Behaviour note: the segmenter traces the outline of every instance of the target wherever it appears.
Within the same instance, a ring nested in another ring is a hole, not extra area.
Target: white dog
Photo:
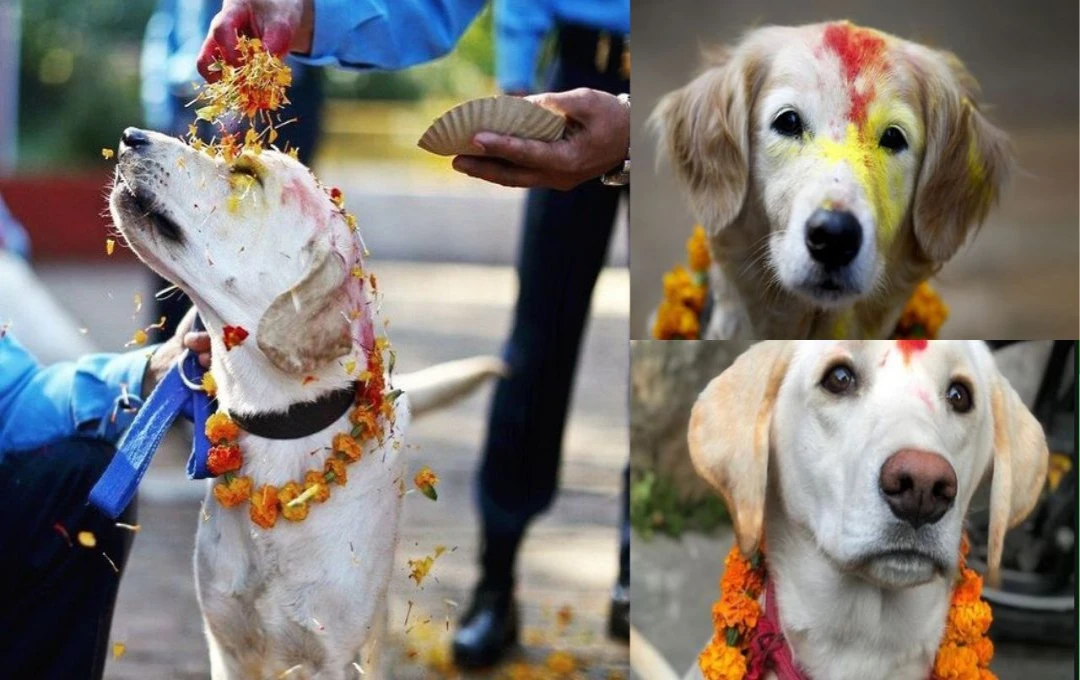
[[[1008,172],[1007,139],[985,119],[975,104],[976,82],[953,55],[841,21],[797,27],[767,27],[751,31],[736,48],[720,52],[697,79],[664,97],[652,117],[662,134],[661,155],[668,157],[697,217],[708,231],[714,264],[710,277],[714,312],[701,337],[708,339],[837,338],[886,337],[914,289],[952,257],[995,202]]]
[[[775,583],[780,625],[795,661],[810,678],[837,680],[876,678],[924,680],[930,671],[943,633],[965,515],[980,481],[990,475],[989,579],[996,579],[1005,531],[1022,520],[1037,502],[1046,476],[1048,452],[1042,428],[998,370],[989,349],[981,342],[870,341],[850,342],[803,341],[757,343],[705,388],[693,409],[688,434],[691,457],[698,472],[721,493],[731,513],[740,550],[752,555],[765,536],[768,577]]]
[[[362,371],[374,347],[377,305],[369,288],[375,286],[361,269],[361,246],[342,212],[304,166],[284,154],[271,151],[242,157],[231,165],[163,135],[128,128],[124,134],[110,206],[115,221],[138,256],[191,297],[211,335],[219,407],[233,415],[278,414],[346,388],[357,378],[343,367],[355,361]],[[274,678],[291,669],[290,677],[342,678],[356,676],[355,662],[371,668],[362,648],[381,619],[397,540],[405,468],[400,447],[410,412],[408,399],[398,396],[384,443],[368,442],[362,458],[348,467],[346,486],[333,485],[332,496],[297,524],[280,519],[272,529],[264,531],[250,521],[246,506],[227,509],[216,504],[209,485],[196,540],[196,579],[215,679]],[[271,439],[240,432],[244,461],[240,474],[252,477],[255,487],[303,479],[306,470],[323,468],[334,433],[351,431],[346,408],[323,431],[293,439]],[[408,391],[417,412],[458,395],[500,369],[499,360],[482,358],[429,369],[394,381],[394,386]],[[225,325],[241,327],[251,333],[245,342],[229,350],[223,336]]]

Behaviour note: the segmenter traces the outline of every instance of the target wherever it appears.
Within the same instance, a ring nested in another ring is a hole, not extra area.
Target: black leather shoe
[[[623,641],[629,641],[630,629],[629,617],[630,613],[630,598],[629,587],[617,583],[612,593],[611,606],[609,611],[608,632],[611,637]]]
[[[494,665],[510,647],[516,644],[518,636],[518,614],[511,590],[487,590],[477,589],[472,604],[461,620],[453,639],[454,662],[461,668],[480,668]]]

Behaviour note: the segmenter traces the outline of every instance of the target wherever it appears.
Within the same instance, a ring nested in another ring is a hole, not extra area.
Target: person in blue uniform
[[[90,491],[113,456],[117,442],[145,398],[183,350],[182,337],[191,326],[193,314],[183,319],[177,334],[161,345],[120,354],[94,354],[44,367],[15,339],[16,328],[0,327],[0,502],[5,518],[0,523],[0,663],[3,677],[55,679],[101,678],[108,653],[109,628],[121,577],[134,534],[86,503]],[[136,507],[132,502],[119,521],[135,524]],[[93,537],[92,548],[78,541],[82,531]],[[199,341],[197,351],[206,352],[205,342]]]

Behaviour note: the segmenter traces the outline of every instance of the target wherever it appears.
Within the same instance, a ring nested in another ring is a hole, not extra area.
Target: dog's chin
[[[934,558],[918,551],[902,550],[874,554],[860,560],[854,573],[870,583],[882,588],[893,590],[915,587],[929,582],[944,573],[945,567]]]
[[[822,272],[807,277],[789,287],[794,294],[818,308],[825,309],[835,309],[849,306],[864,296],[864,288],[853,281],[851,275],[826,272]]]
[[[170,218],[154,208],[152,198],[133,190],[122,180],[118,178],[111,192],[109,203],[115,224],[136,254],[161,276],[180,285],[177,275],[168,265],[167,258],[162,257],[159,252],[172,246],[182,245],[183,241],[179,226]]]

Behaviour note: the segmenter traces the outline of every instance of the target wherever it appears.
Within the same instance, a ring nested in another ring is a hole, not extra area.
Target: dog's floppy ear
[[[289,289],[276,297],[260,320],[257,333],[258,346],[277,368],[290,373],[310,372],[333,360],[350,352],[352,347],[349,324],[344,314],[347,308],[345,281],[348,274],[343,259],[329,247],[325,240],[316,238],[304,248],[312,253],[311,265],[300,280]]]
[[[692,410],[688,434],[689,451],[696,471],[722,495],[732,517],[738,543],[744,555],[750,556],[758,549],[763,529],[772,415],[778,392],[785,376],[790,357],[790,344],[779,341],[757,343],[737,358],[735,362],[718,377],[712,380],[698,398]]]
[[[990,491],[990,512],[988,558],[988,582],[997,584],[1005,532],[1018,524],[1031,512],[1038,500],[1045,483],[1049,457],[1047,442],[1041,425],[1003,376],[997,375],[992,389],[991,402],[993,429],[993,470]]]
[[[762,70],[762,62],[753,46],[745,43],[737,49],[721,51],[712,56],[706,70],[687,85],[664,96],[651,116],[650,124],[660,135],[660,156],[668,159],[688,195],[694,215],[714,235],[738,216],[745,201],[749,183],[750,119],[751,104]]]
[[[950,53],[922,49],[916,53],[915,72],[919,81],[925,113],[926,141],[924,159],[914,199],[913,212],[914,233],[919,247],[931,262],[943,263],[954,255],[972,230],[982,223],[1006,182],[1011,163],[1011,153],[1006,136],[987,121],[974,102],[979,86],[959,60]]]

